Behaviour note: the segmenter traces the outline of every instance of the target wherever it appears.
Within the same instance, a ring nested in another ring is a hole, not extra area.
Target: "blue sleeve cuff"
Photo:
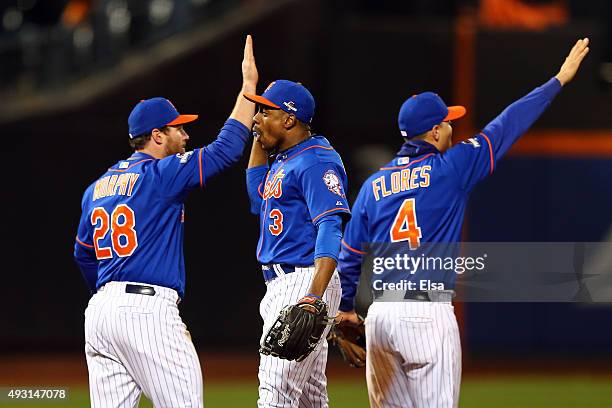
[[[355,302],[354,298],[342,298],[340,303],[339,310],[343,312],[347,312],[351,311],[355,309]]]
[[[268,168],[268,166],[264,164],[259,166],[248,168],[246,170],[247,177],[249,177],[253,174],[254,177],[258,177],[261,178],[260,173],[264,175]]]
[[[550,96],[551,98],[555,96],[559,93],[562,88],[562,86],[560,82],[556,77],[553,77],[542,86],[548,91],[546,92],[550,92]]]
[[[237,120],[230,117],[225,123],[223,128],[227,128],[227,130],[237,134],[245,141],[249,138],[250,130],[244,124]]]
[[[340,253],[340,257],[338,265],[338,270],[341,283],[342,293],[340,308],[341,311],[349,311],[353,309],[355,304],[355,298],[357,291],[358,284],[360,280],[362,259],[363,259],[363,255],[348,250],[346,246],[343,246]]]
[[[337,254],[329,253],[317,253],[314,255],[314,259],[322,258],[325,257],[334,259],[336,262],[337,264],[338,260],[338,256]]]
[[[98,276],[98,262],[95,257],[95,253],[93,249],[85,248],[77,242],[75,243],[74,258],[90,291],[92,294],[96,292],[96,287]]]
[[[263,179],[268,169],[268,165],[262,165],[246,169],[246,177],[247,191],[251,205],[250,208],[251,213],[257,216],[260,212],[262,200],[262,191],[260,191],[260,187],[263,183]]]
[[[340,251],[340,244],[342,237],[342,220],[340,216],[341,215],[334,214],[326,216],[318,223],[317,235],[314,258],[329,257],[338,261],[338,255]]]

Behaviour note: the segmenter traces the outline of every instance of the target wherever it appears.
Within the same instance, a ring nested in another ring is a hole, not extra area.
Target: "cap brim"
[[[198,115],[179,115],[176,119],[166,124],[166,126],[174,126],[184,124],[195,121],[197,118],[198,120]]]
[[[243,96],[250,101],[255,103],[277,109],[280,109],[280,106],[277,105],[265,98],[259,95],[249,94],[245,93]]]
[[[462,106],[449,106],[448,109],[448,114],[444,119],[443,121],[449,121],[458,119],[462,117],[466,114],[466,108]]]

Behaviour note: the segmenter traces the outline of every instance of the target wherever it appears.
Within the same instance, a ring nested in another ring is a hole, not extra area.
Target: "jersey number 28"
[[[111,247],[100,247],[99,241],[105,238],[110,228],[111,234],[112,248],[119,257],[126,257],[132,255],[138,244],[137,235],[135,229],[135,218],[134,211],[128,206],[124,204],[120,204],[115,208],[110,216],[106,210],[102,207],[97,207],[92,211],[91,218],[91,222],[94,227],[93,242],[96,254],[97,260],[113,258]]]
[[[415,198],[404,200],[394,220],[390,233],[391,242],[395,242],[408,241],[410,249],[417,249],[420,245],[420,239],[422,236],[421,229],[417,224],[415,205]]]

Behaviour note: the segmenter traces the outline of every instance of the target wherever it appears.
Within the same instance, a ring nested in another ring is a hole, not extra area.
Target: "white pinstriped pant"
[[[448,302],[423,302],[419,301],[389,302],[375,301],[370,307],[365,323],[366,327],[367,355],[366,374],[370,403],[371,407],[446,408],[456,408],[458,404],[461,375],[461,348],[458,327],[452,304]]]
[[[89,374],[91,406],[104,408],[137,407],[142,392],[152,401],[155,407],[203,407],[203,388],[202,373],[197,354],[185,325],[180,318],[177,306],[178,295],[173,289],[147,284],[155,289],[155,296],[125,293],[125,285],[131,282],[109,282],[92,297],[85,312],[85,350]]]
[[[326,337],[329,330],[329,326],[325,331],[320,343],[307,358],[300,362],[290,361],[260,354],[260,362],[258,374],[259,382],[259,392],[258,407],[303,407],[328,408],[327,383],[325,371],[327,361],[328,347]],[[267,291],[260,304],[260,313],[264,321],[262,341],[269,328],[277,318],[282,308],[287,305],[294,304],[302,297],[307,294],[314,274],[314,267],[309,268],[300,268],[295,272],[280,276],[267,283]],[[328,312],[330,316],[336,316],[341,296],[340,280],[337,272],[335,272],[322,299],[328,304]]]

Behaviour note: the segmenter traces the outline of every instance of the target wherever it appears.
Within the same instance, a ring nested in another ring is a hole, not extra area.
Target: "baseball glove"
[[[327,325],[332,324],[333,318],[328,317],[328,311],[326,303],[320,299],[308,296],[303,298],[294,305],[287,306],[280,312],[279,316],[271,327],[266,335],[259,351],[265,355],[270,355],[289,360],[302,361],[312,352],[319,342]]]
[[[366,348],[365,327],[363,323],[363,319],[361,319],[361,323],[356,326],[341,323],[333,327],[328,336],[328,341],[339,349],[344,361],[348,363],[351,367],[360,368],[365,366],[366,360]]]

